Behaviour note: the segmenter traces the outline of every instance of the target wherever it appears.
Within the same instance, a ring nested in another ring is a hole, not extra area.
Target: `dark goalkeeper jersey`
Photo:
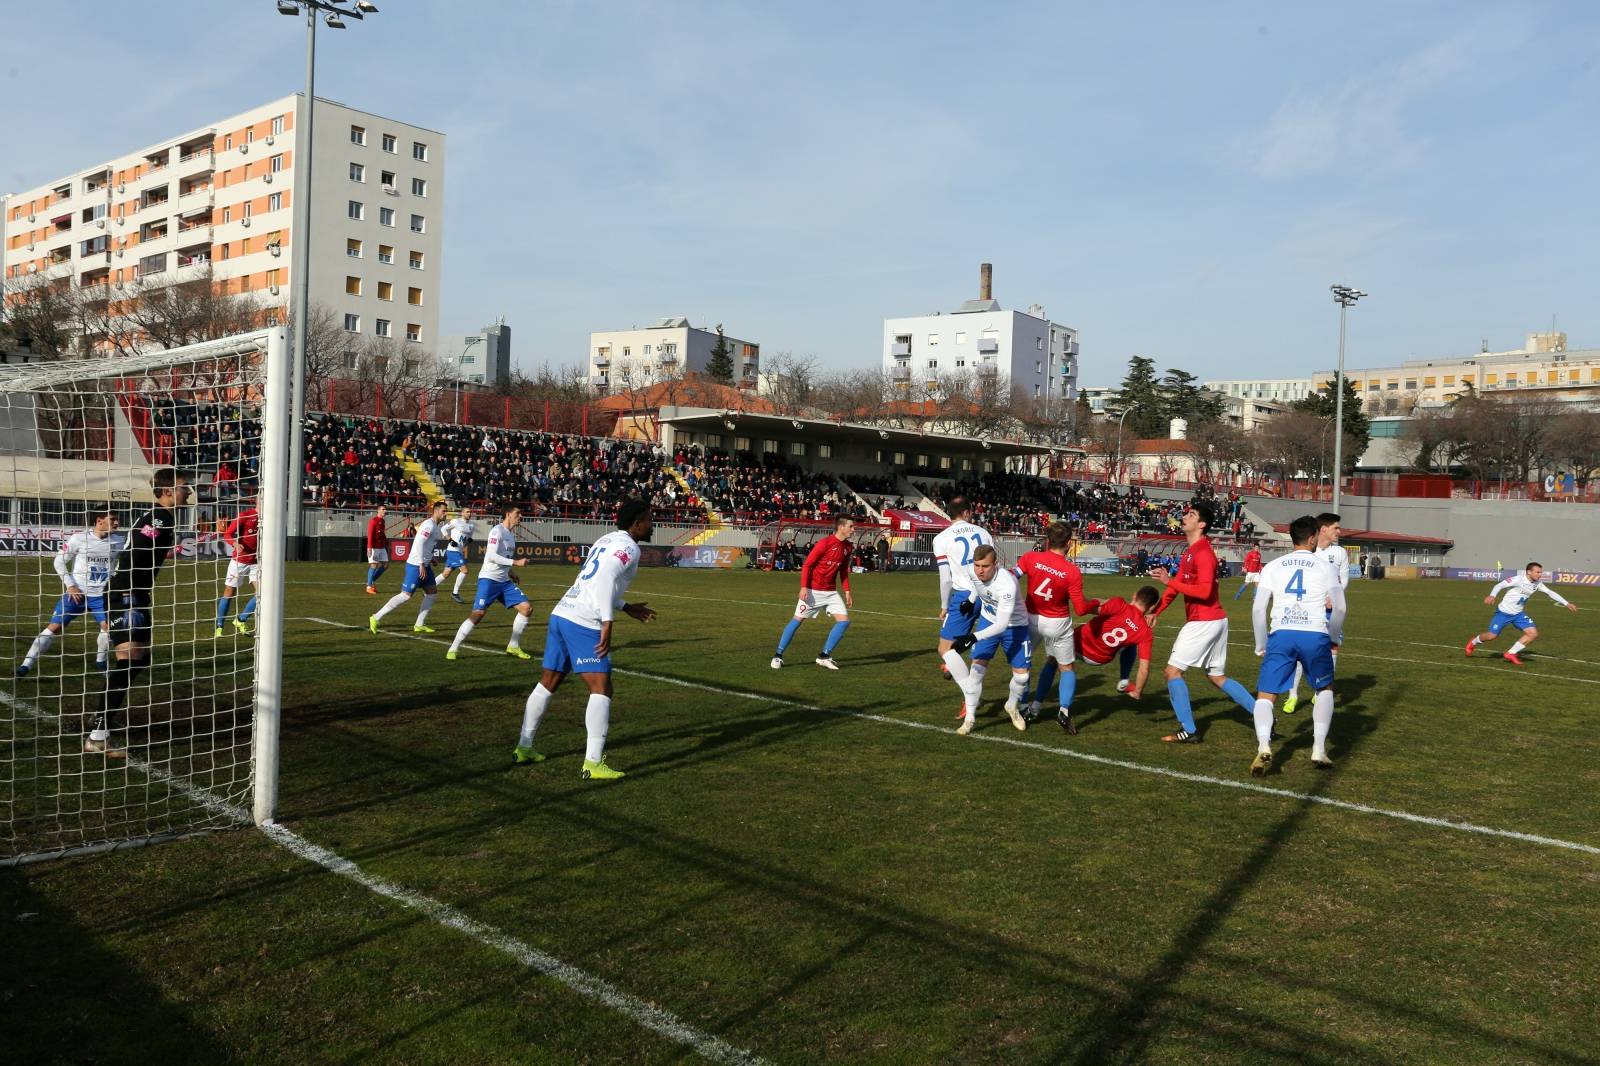
[[[129,529],[126,544],[117,559],[116,568],[107,590],[114,593],[150,593],[163,564],[176,543],[176,516],[170,508],[153,507],[135,518]]]

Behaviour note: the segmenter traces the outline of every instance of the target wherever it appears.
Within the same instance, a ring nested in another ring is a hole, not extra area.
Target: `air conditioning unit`
[[[30,223],[36,221],[36,215],[31,214],[28,216],[28,220]]]
[[[272,285],[268,288],[271,295],[278,295],[280,292],[280,287],[277,285]]]
[[[251,224],[251,219],[248,217],[244,217],[246,218],[241,219],[241,226],[248,228]]]
[[[117,192],[121,193],[125,192],[125,182],[119,182],[117,188]]]
[[[27,249],[30,251],[34,250],[35,244],[30,241],[27,246]]]
[[[263,176],[263,182],[270,184],[273,180],[272,174],[269,172]]]
[[[268,134],[265,139],[265,143],[270,146],[275,144],[275,136]]]
[[[126,217],[122,216],[117,217],[117,224],[120,226],[126,226]]]
[[[106,229],[106,223],[104,218],[97,220],[97,228],[102,229]]]
[[[249,143],[239,145],[238,151],[242,154],[248,154],[249,148]]]

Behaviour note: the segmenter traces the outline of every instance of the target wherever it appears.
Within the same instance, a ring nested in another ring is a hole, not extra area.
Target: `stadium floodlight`
[[[288,15],[304,12],[306,19],[306,68],[303,111],[297,113],[293,159],[305,187],[310,188],[313,171],[315,37],[318,12],[326,12],[325,23],[331,29],[346,29],[341,13],[357,18],[378,12],[375,4],[357,2],[354,11],[339,5],[349,0],[276,0],[278,12]],[[291,289],[288,309],[289,319],[293,324],[293,389],[289,449],[292,469],[300,469],[303,464],[304,385],[307,379],[306,328],[301,328],[310,321],[310,240],[298,240],[291,247]],[[292,203],[294,232],[304,234],[311,230],[311,197],[299,197]],[[298,494],[292,494],[288,502],[288,535],[297,545],[302,532],[302,502]]]
[[[373,14],[378,13],[379,9],[377,5],[367,0],[357,0],[356,9],[361,12],[369,14]]]
[[[1332,511],[1339,514],[1342,494],[1342,461],[1343,411],[1345,388],[1345,375],[1346,317],[1349,308],[1368,294],[1352,287],[1335,283],[1329,288],[1340,307],[1340,320],[1338,361],[1335,380],[1335,395],[1336,399],[1333,473]]]
[[[276,328],[135,356],[26,365],[0,377],[0,424],[29,429],[11,435],[0,470],[0,496],[53,520],[11,532],[7,605],[17,624],[45,624],[64,597],[54,561],[64,544],[79,550],[73,579],[99,584],[101,600],[83,606],[105,613],[111,628],[103,640],[93,614],[38,634],[24,659],[27,689],[0,694],[0,778],[6,781],[6,802],[0,805],[0,867],[69,854],[92,853],[247,823],[271,820],[276,804],[277,737],[281,695],[290,366],[286,328]],[[255,632],[243,624],[215,637],[210,624],[233,550],[209,523],[236,518],[252,506],[249,488],[208,499],[206,525],[186,486],[225,484],[216,475],[229,459],[245,472],[247,459],[259,459]],[[33,429],[36,411],[79,427],[112,427],[120,408],[148,424],[175,403],[187,405],[240,449],[177,445],[162,436],[118,442],[96,432],[73,437]],[[171,547],[153,570],[132,562],[96,574],[94,516],[108,511],[131,537],[138,517],[172,521],[170,526],[140,525],[138,533]]]

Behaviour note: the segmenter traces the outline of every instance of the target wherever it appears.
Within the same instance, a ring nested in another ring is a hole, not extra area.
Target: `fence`
[[[479,390],[421,387],[329,378],[315,388],[324,411],[335,414],[506,429],[565,433],[589,436],[610,436],[618,416],[589,403],[554,400],[546,398],[502,395]]]

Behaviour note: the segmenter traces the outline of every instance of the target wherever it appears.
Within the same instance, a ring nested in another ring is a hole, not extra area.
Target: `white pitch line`
[[[260,827],[267,837],[296,856],[426,916],[439,925],[465,935],[613,1011],[618,1012],[643,1027],[716,1063],[762,1064],[761,1057],[686,1024],[676,1016],[431,897],[410,890],[362,869],[355,863],[312,842],[280,824],[270,822]],[[186,780],[129,754],[126,765],[186,795],[201,806],[242,826],[252,823],[250,812]],[[46,720],[47,714],[27,701],[0,690],[0,701],[37,719]]]
[[[1319,795],[1274,788],[1247,782],[1191,773],[998,735],[981,733],[971,734],[965,739],[994,743],[1187,782],[1223,787],[1434,827],[1535,844],[1600,856],[1600,847],[1579,842],[1362,804]],[[819,706],[641,671],[613,667],[615,673],[736,698],[937,733],[954,735],[954,731],[945,727],[887,716]],[[379,631],[383,636],[448,646],[448,641],[415,634]],[[364,627],[313,616],[291,618],[349,630],[360,630]],[[475,648],[488,654],[499,654],[487,648]]]

